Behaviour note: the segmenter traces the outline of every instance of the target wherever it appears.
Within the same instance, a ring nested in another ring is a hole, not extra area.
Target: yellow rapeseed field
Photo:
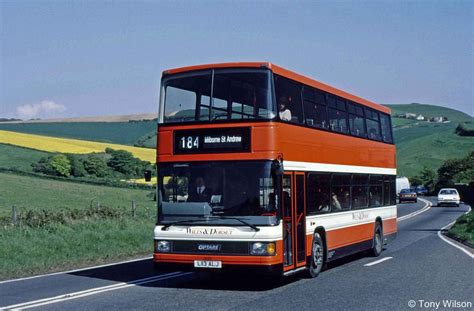
[[[29,134],[0,130],[0,143],[14,145],[49,152],[71,153],[84,154],[96,152],[104,152],[107,147],[117,150],[125,150],[131,152],[134,156],[146,161],[153,163],[156,163],[156,150],[117,144],[105,143],[74,139],[61,138],[38,135]]]
[[[146,182],[144,178],[138,179],[129,179],[128,182],[137,184],[141,184],[146,185],[146,184],[151,185],[156,185],[157,181],[157,177],[152,177],[150,182]]]

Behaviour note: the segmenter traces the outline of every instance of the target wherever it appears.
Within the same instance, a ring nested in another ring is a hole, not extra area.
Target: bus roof
[[[333,94],[358,103],[371,108],[390,114],[391,110],[387,107],[381,105],[338,89],[329,85],[299,74],[276,65],[269,62],[233,62],[229,63],[207,64],[183,67],[166,70],[163,73],[163,75],[173,74],[199,70],[222,68],[267,68],[273,71],[274,73],[293,80],[319,89]]]

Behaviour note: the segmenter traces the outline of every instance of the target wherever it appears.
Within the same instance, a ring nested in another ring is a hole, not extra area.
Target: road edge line
[[[154,282],[174,277],[182,276],[188,274],[181,271],[178,271],[170,273],[134,280],[127,282],[121,282],[114,284],[92,288],[80,291],[72,292],[55,296],[25,302],[7,306],[0,307],[0,310],[18,310],[25,309],[38,306],[50,304],[58,302],[82,297],[87,296],[94,294],[117,289],[143,284]]]
[[[118,262],[100,265],[81,268],[71,270],[55,272],[44,274],[26,277],[14,279],[12,279],[0,281],[0,284],[3,284],[13,282],[33,279],[43,277],[53,276],[56,275],[73,273],[78,272],[95,269],[108,267],[111,266],[129,263],[141,261],[154,258],[151,256],[147,257],[146,257],[134,259]]]
[[[442,230],[443,231],[454,224],[457,220],[457,219],[442,228],[437,232],[438,237],[443,241],[452,246],[460,250],[466,254],[473,259],[474,259],[474,254],[470,253],[468,250],[461,246],[453,242],[446,236],[442,234]],[[471,206],[469,206],[469,210],[462,215],[464,215],[468,213],[472,210]]]

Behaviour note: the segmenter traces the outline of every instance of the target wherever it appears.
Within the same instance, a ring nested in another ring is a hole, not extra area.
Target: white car
[[[438,206],[445,205],[452,205],[459,206],[460,202],[460,198],[459,194],[457,190],[453,188],[444,188],[439,191],[438,196]]]

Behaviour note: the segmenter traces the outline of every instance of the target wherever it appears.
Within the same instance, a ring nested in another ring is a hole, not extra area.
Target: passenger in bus
[[[342,201],[341,199],[342,205],[342,207],[345,209],[349,209],[350,207],[350,193],[349,191],[345,191],[344,194]]]
[[[331,211],[338,211],[342,210],[342,208],[337,196],[334,192],[333,192],[331,196]]]
[[[322,213],[329,212],[330,210],[330,202],[329,197],[326,193],[322,193],[321,196],[322,196],[321,203],[318,207],[318,211]]]
[[[370,206],[379,206],[381,205],[381,201],[379,195],[371,193],[373,192],[371,191],[369,191],[369,198]]]
[[[204,179],[201,177],[197,177],[195,181],[195,187],[191,187],[189,194],[188,202],[210,202],[210,200],[212,193],[211,189],[206,187]]]
[[[376,130],[373,128],[372,127],[369,131],[369,138],[372,139],[378,139],[378,136]]]
[[[279,100],[279,116],[282,121],[291,121],[292,117],[291,111],[287,108],[288,104],[288,100],[286,97],[282,96]]]

